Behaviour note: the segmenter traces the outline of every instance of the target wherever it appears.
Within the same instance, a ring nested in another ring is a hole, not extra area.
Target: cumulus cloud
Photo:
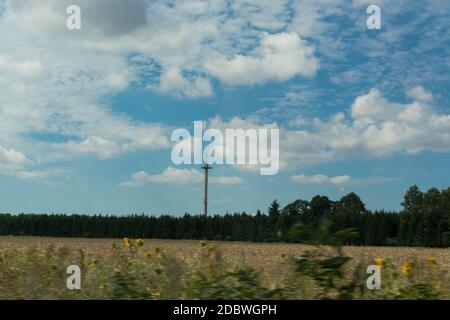
[[[391,103],[381,95],[380,91],[376,89],[372,89],[368,94],[357,97],[351,107],[351,115],[353,119],[360,119],[387,120],[393,119],[398,112],[401,107],[399,104],[395,104]]]
[[[140,122],[112,111],[104,102],[109,97],[127,88],[130,82],[136,80],[136,72],[130,65],[124,55],[84,47],[84,41],[74,37],[83,37],[75,33],[70,33],[65,27],[65,2],[52,0],[39,4],[27,1],[19,2],[9,2],[0,18],[0,84],[2,88],[0,95],[0,145],[22,151],[28,158],[45,162],[65,159],[69,160],[79,154],[93,154],[104,160],[123,153],[138,150],[154,150],[169,147],[167,136],[168,128],[164,125]],[[120,37],[112,30],[106,30],[108,23],[99,21],[102,25],[103,31],[113,37]],[[127,12],[125,7],[119,8],[119,1],[115,1],[111,8],[106,9]],[[88,6],[94,1],[79,4]],[[130,32],[139,28],[130,26]],[[55,139],[41,139],[50,136]],[[54,141],[68,141],[55,143]]]
[[[285,170],[298,168],[297,167],[346,159],[383,157],[398,153],[414,154],[425,151],[442,152],[450,152],[450,115],[441,112],[432,105],[419,101],[414,101],[410,103],[399,103],[388,100],[378,89],[372,89],[367,93],[356,97],[346,113],[338,112],[326,119],[310,118],[291,119],[290,123],[295,122],[296,127],[286,127],[273,123],[268,125],[262,123],[259,117],[254,118],[250,117],[245,119],[236,117],[226,122],[216,117],[209,122],[210,127],[227,128],[260,128],[271,126],[280,129],[280,169]],[[249,169],[248,166],[242,169]]]
[[[301,183],[312,184],[323,184],[323,183],[335,185],[344,185],[349,183],[352,179],[350,176],[346,175],[330,177],[323,175],[318,174],[316,175],[309,176],[305,175],[295,175],[291,177],[291,180],[295,182]]]
[[[288,157],[290,162],[304,163],[308,164],[319,161],[323,162],[332,160],[359,157],[373,157],[386,156],[395,153],[408,153],[413,154],[424,151],[450,151],[450,115],[441,113],[430,105],[419,101],[403,104],[392,102],[386,99],[379,90],[373,89],[368,93],[356,98],[350,109],[350,118],[343,113],[337,113],[328,120],[312,119],[310,129],[290,130],[284,132],[284,143],[280,142],[286,150],[280,156]]]
[[[421,86],[416,86],[407,90],[407,92],[406,92],[408,96],[409,97],[418,101],[427,102],[431,102],[433,99],[433,94],[430,92],[426,90]]]
[[[134,83],[162,93],[190,99],[213,96],[214,92],[213,82],[232,86],[261,84],[271,81],[285,81],[297,76],[313,77],[321,65],[317,56],[338,57],[342,43],[331,33],[333,24],[324,20],[331,15],[348,14],[343,1],[213,1],[159,1],[131,0],[126,2],[117,0],[78,1],[83,13],[83,29],[79,32],[70,32],[65,28],[66,8],[72,0],[55,0],[39,1],[6,1],[0,14],[0,126],[0,144],[7,150],[17,150],[30,162],[68,159],[81,154],[90,154],[105,159],[136,150],[155,150],[169,147],[167,126],[139,121],[111,111],[107,100]],[[398,152],[449,151],[449,115],[435,109],[433,94],[417,85],[406,92],[412,103],[398,103],[385,98],[383,90],[374,89],[356,98],[347,113],[337,113],[328,119],[291,119],[296,129],[283,128],[282,123],[271,125],[281,129],[281,169],[358,156],[374,157],[388,155]],[[228,121],[211,121],[213,125],[256,128],[267,125],[257,119],[237,117]],[[47,135],[57,136],[59,143],[39,138]],[[4,168],[12,167],[3,158]]]
[[[193,169],[180,169],[169,167],[163,171],[163,173],[155,175],[151,175],[143,171],[138,172],[133,175],[131,180],[127,181],[121,183],[120,186],[127,187],[135,187],[140,186],[146,183],[170,183],[179,184],[194,183],[198,183],[203,181],[203,174],[199,170]],[[212,184],[232,185],[239,184],[243,181],[238,177],[234,177],[220,176],[216,177],[212,176],[209,180]]]
[[[95,136],[93,137],[89,137],[81,142],[77,142],[71,141],[65,144],[55,144],[54,146],[58,148],[59,147],[68,151],[76,153],[94,154],[98,155],[102,159],[107,159],[121,153],[121,149],[118,144],[109,140],[103,139]]]
[[[12,149],[8,149],[1,146],[0,147],[0,170],[7,170],[16,171],[21,169],[32,163],[33,162],[29,159],[22,153],[16,150]]]
[[[230,59],[219,55],[213,59],[205,63],[205,68],[209,73],[228,85],[249,85],[260,84],[271,80],[278,81],[285,81],[297,75],[310,76],[314,76],[319,67],[319,62],[314,56],[314,52],[313,48],[300,38],[298,34],[291,32],[292,33],[266,34],[261,38],[261,42],[251,55],[236,55]]]
[[[159,86],[158,90],[163,93],[169,93],[179,98],[192,98],[203,97],[212,95],[212,87],[208,79],[200,77],[196,77],[196,78],[190,81],[181,74],[179,70],[173,68],[163,73],[161,77]]]
[[[169,129],[158,125],[153,126],[143,125],[131,122],[121,118],[115,119],[115,116],[111,119],[105,115],[104,119],[113,127],[107,128],[104,123],[99,123],[99,127],[95,128],[89,128],[85,131],[95,134],[80,140],[72,140],[62,143],[48,143],[49,155],[43,157],[43,159],[63,159],[75,155],[93,155],[97,156],[101,159],[108,159],[127,152],[142,150],[155,150],[168,148],[170,146],[168,138]],[[102,137],[94,135],[101,133]],[[47,144],[40,146],[47,147]],[[99,122],[103,119],[99,117]]]
[[[34,1],[24,0],[19,3],[8,3],[5,19],[8,23],[27,33],[39,38],[42,43],[56,42],[68,49],[108,53],[125,58],[131,53],[156,64],[161,71],[151,75],[156,85],[147,86],[153,90],[183,98],[195,98],[211,96],[214,92],[210,83],[213,77],[228,85],[249,85],[274,81],[286,81],[297,75],[309,77],[314,76],[319,66],[319,61],[314,55],[314,46],[308,43],[295,31],[281,32],[289,23],[291,10],[289,1],[228,2],[224,0],[211,2],[203,1],[173,1],[169,3],[162,1],[133,0],[125,2],[118,0],[101,0],[97,1],[81,0],[77,3],[82,9],[82,29],[78,32],[71,32],[65,28],[66,13],[64,8],[73,3],[69,0],[49,0],[38,4]],[[114,74],[110,77],[111,83],[122,88],[127,84],[122,76]],[[149,74],[139,74],[148,80]]]
[[[126,3],[117,0],[81,1],[77,3],[82,9],[82,30],[73,33],[65,27],[67,6],[74,4],[69,0],[50,0],[40,3],[28,0],[17,2],[5,1],[0,18],[0,84],[3,89],[0,93],[0,144],[24,150],[28,158],[49,161],[70,159],[75,155],[91,154],[106,159],[134,150],[153,150],[170,147],[167,138],[168,128],[163,125],[139,122],[112,111],[106,103],[107,99],[136,83],[161,93],[189,99],[213,96],[212,80],[217,79],[227,84],[242,85],[287,80],[297,75],[313,76],[318,68],[318,61],[314,56],[314,48],[293,31],[281,32],[289,20],[288,1],[276,3],[268,1],[247,5],[237,1],[230,6],[224,0],[212,3],[193,1],[177,1],[172,4],[158,1],[133,0]],[[58,143],[38,137],[56,136]],[[226,11],[239,12],[239,16],[221,14]],[[232,84],[232,74],[224,74],[228,69],[238,80]]]
[[[44,179],[61,174],[65,170],[53,168],[44,170],[39,170],[33,169],[36,167],[37,163],[29,158],[21,152],[14,149],[10,149],[0,146],[0,175],[13,176],[23,180],[34,179]]]

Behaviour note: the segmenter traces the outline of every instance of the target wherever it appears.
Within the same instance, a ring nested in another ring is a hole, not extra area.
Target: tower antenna
[[[211,168],[212,170],[212,167],[208,165],[210,164],[204,163],[201,168],[205,171],[204,178],[204,216],[207,216],[208,208],[208,173]]]

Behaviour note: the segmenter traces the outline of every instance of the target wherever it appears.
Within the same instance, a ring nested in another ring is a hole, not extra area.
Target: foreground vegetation
[[[142,238],[216,240],[262,242],[303,242],[303,238],[299,238],[298,225],[313,227],[323,225],[326,221],[330,234],[353,227],[358,235],[348,240],[348,244],[361,245],[450,247],[450,188],[441,191],[433,188],[424,193],[414,186],[405,193],[402,212],[368,211],[359,197],[352,192],[337,201],[332,201],[324,196],[315,196],[309,201],[299,199],[282,208],[277,201],[273,201],[266,214],[259,211],[254,214],[240,213],[210,216],[194,216],[187,214],[181,217],[163,215],[158,217],[145,215],[121,216],[106,216],[27,214],[16,215],[0,214],[0,235],[70,237],[115,238],[127,237]]]
[[[362,252],[371,252],[371,247],[358,252],[351,247],[331,246],[302,246],[297,250],[300,245],[264,244],[251,246],[243,243],[222,243],[196,242],[194,251],[192,242],[178,241],[166,242],[125,238],[121,241],[91,241],[91,247],[84,251],[75,245],[59,245],[60,239],[51,239],[42,246],[26,247],[25,243],[38,243],[44,239],[25,238],[20,246],[14,246],[15,237],[0,238],[0,299],[450,299],[449,254],[448,249],[398,249],[380,248],[375,256],[360,256]],[[66,267],[73,264],[78,265],[82,272],[81,290],[68,290],[66,286]],[[366,285],[367,278],[366,267],[372,264],[381,267],[381,290],[369,290]],[[267,260],[271,267],[268,271],[257,267],[262,261]],[[246,254],[251,258],[246,260],[237,258]],[[96,250],[96,242],[102,250]],[[272,262],[273,256],[277,256],[277,260]],[[239,253],[239,247],[246,248]],[[107,242],[110,249],[105,250]]]

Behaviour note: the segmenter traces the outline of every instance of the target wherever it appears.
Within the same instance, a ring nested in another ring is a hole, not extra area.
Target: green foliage
[[[322,230],[318,227],[309,225],[297,224],[290,228],[286,234],[284,235],[285,241],[294,243],[317,244],[323,239],[323,235]]]
[[[330,235],[351,228],[355,232],[352,237],[347,238],[344,244],[353,245],[450,247],[450,188],[441,191],[433,188],[424,193],[415,185],[406,192],[402,204],[404,209],[400,212],[368,211],[359,197],[352,192],[337,201],[332,201],[324,196],[315,196],[309,201],[299,199],[281,208],[277,200],[273,201],[265,214],[259,211],[254,215],[242,213],[208,216],[195,216],[187,214],[181,217],[162,215],[158,217],[141,214],[128,216],[74,215],[22,214],[18,215],[0,214],[0,235],[18,235],[66,237],[120,238],[126,236],[137,238],[219,240],[265,242],[277,242],[281,241],[311,243],[317,242],[317,232],[321,233],[321,243],[329,243]]]
[[[352,258],[343,255],[341,245],[349,239],[357,237],[358,233],[352,228],[342,230],[330,236],[328,240],[326,236],[329,225],[324,223],[321,228],[309,228],[308,236],[312,238],[316,237],[316,243],[322,243],[324,242],[333,243],[336,253],[332,255],[323,254],[327,251],[318,246],[315,250],[306,251],[299,259],[295,259],[295,270],[301,275],[311,278],[315,283],[318,288],[315,299],[330,299],[337,295],[343,294],[349,288],[356,287],[352,284],[339,284],[339,280],[343,279],[344,273],[343,268]]]

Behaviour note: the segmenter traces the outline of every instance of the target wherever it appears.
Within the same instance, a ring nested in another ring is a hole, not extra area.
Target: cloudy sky
[[[281,172],[274,176],[262,176],[253,168],[219,165],[211,171],[210,206],[213,213],[264,210],[275,197],[283,204],[320,193],[335,199],[354,190],[371,209],[398,209],[404,192],[412,183],[426,189],[432,186],[442,188],[450,186],[450,29],[450,2],[439,0],[414,1],[316,0],[163,1],[149,0],[0,0],[0,212],[64,212],[125,214],[138,212],[178,214],[202,212],[202,179],[198,165],[177,166],[171,162],[171,134],[175,128],[193,129],[193,122],[202,120],[210,128],[279,128]],[[82,9],[82,30],[68,30],[66,8],[73,3]],[[381,6],[382,30],[369,30],[366,25],[368,4]]]

